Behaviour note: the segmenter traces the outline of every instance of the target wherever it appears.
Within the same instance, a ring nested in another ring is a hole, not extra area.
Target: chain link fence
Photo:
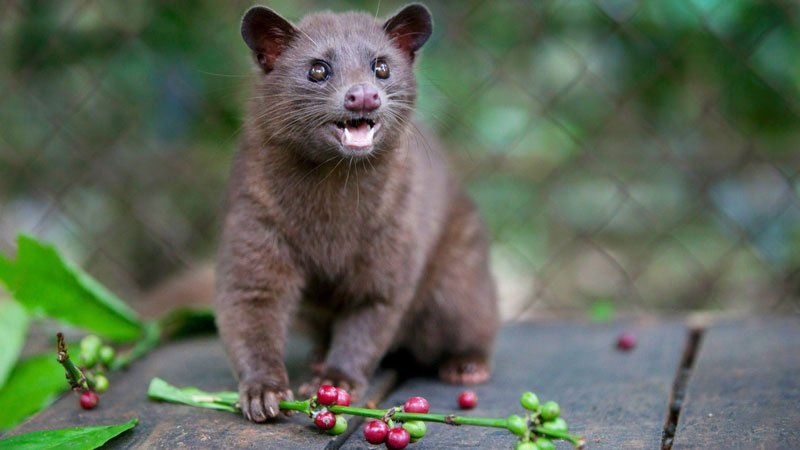
[[[621,0],[505,1],[470,0],[461,2],[428,1],[436,20],[435,32],[419,60],[420,120],[446,142],[453,162],[488,221],[494,243],[492,257],[507,317],[581,311],[602,300],[621,310],[664,313],[692,309],[795,314],[800,311],[800,24],[800,5],[792,1],[696,0]],[[225,181],[250,91],[251,61],[238,32],[239,18],[251,2],[74,0],[69,2],[6,0],[0,10],[0,252],[14,253],[14,236],[20,231],[47,239],[121,295],[133,300],[160,281],[213,257]],[[352,1],[346,2],[279,1],[268,4],[294,21],[308,11],[362,9],[385,17],[403,2]]]

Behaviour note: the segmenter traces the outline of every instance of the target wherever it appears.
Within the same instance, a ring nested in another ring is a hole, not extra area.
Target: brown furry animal
[[[311,14],[295,26],[264,6],[249,9],[242,20],[242,34],[260,69],[241,144],[233,165],[217,273],[216,311],[218,327],[238,378],[242,409],[247,418],[258,423],[278,414],[278,401],[292,397],[284,364],[286,333],[296,312],[318,332],[319,360],[314,366],[316,377],[302,389],[308,393],[326,381],[360,394],[380,360],[392,349],[406,349],[421,366],[437,367],[441,378],[452,383],[480,383],[490,378],[488,359],[498,324],[495,286],[487,267],[487,234],[475,208],[449,171],[440,149],[412,122],[417,92],[412,62],[432,31],[430,12],[424,6],[413,3],[382,23],[364,13]]]

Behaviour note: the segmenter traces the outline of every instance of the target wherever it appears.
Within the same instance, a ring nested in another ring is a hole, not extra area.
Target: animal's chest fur
[[[356,191],[358,187],[350,185],[341,189],[322,189],[311,191],[305,191],[284,202],[282,226],[284,232],[303,264],[309,272],[331,279],[346,277],[369,266],[381,253],[388,254],[392,252],[392,234],[390,229],[399,227],[396,221],[389,217],[382,217],[378,214],[380,200],[376,195],[368,196]]]

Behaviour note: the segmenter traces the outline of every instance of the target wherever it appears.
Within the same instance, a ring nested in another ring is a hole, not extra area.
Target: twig
[[[65,375],[70,385],[72,390],[83,392],[94,389],[94,381],[86,377],[86,376],[76,364],[70,359],[64,337],[63,332],[57,332],[57,361],[65,368]]]

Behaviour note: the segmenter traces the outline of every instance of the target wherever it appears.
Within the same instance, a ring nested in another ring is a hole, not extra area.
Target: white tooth
[[[351,136],[349,131],[347,127],[345,127],[343,136],[343,140],[344,142],[348,142],[351,141]]]
[[[369,133],[368,131],[368,136],[367,140],[370,142],[372,142],[374,133],[374,128],[370,128]]]

